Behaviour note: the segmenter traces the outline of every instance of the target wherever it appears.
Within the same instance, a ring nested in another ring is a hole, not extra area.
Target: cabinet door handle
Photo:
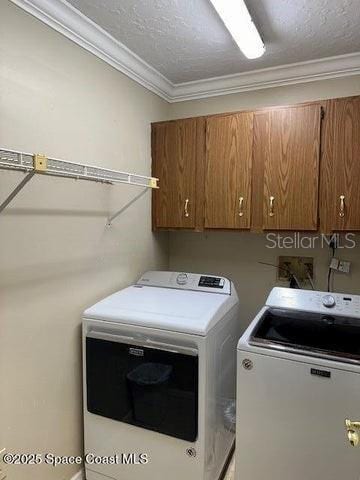
[[[239,211],[238,215],[241,217],[243,217],[244,213],[243,211],[244,197],[240,196],[239,199]]]
[[[339,215],[342,219],[345,215],[345,197],[344,195],[340,195],[340,208]]]
[[[272,217],[274,216],[274,204],[275,198],[274,196],[270,196],[269,199],[269,216]]]
[[[185,201],[184,210],[184,214],[187,219],[190,215],[188,209],[189,204],[189,200],[188,197]]]

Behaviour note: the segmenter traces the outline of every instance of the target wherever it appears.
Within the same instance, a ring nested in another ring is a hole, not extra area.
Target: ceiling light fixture
[[[244,0],[210,0],[214,7],[237,44],[246,57],[250,59],[254,59],[263,55],[265,51],[265,46],[257,29],[250,15]]]

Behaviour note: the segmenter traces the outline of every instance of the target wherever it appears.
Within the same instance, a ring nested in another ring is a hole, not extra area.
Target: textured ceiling
[[[248,7],[266,45],[266,52],[262,58],[255,60],[247,60],[239,50],[213,8],[209,0],[67,0],[75,7],[174,83],[178,83],[238,73],[247,71],[360,51],[360,0],[247,0]]]

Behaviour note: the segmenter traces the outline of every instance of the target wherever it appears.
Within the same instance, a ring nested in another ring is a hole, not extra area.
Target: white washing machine
[[[341,479],[360,480],[360,452],[359,448],[360,415],[360,296],[281,288],[274,288],[267,300],[266,305],[258,314],[238,343],[236,462],[236,480],[337,480]]]
[[[85,311],[83,321],[83,377],[86,472],[86,480],[156,480],[170,476],[172,480],[218,480],[235,440],[228,414],[235,399],[236,381],[236,344],[240,335],[239,302],[234,286],[228,279],[216,276],[171,272],[146,272],[137,283],[108,297]]]

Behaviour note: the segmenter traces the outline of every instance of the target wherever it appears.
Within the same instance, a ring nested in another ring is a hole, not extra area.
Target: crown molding
[[[173,88],[173,84],[160,73],[140,58],[123,44],[115,39],[87,17],[64,0],[10,0],[15,4],[77,44],[92,53],[132,79],[144,87],[168,101],[170,101]]]
[[[251,71],[238,74],[219,77],[183,83],[175,85],[174,91],[171,97],[171,102],[177,102],[250,91],[329,79],[356,75],[360,75],[360,52],[357,53],[325,58],[317,60],[290,64]]]
[[[64,0],[10,0],[15,4],[57,31],[109,64],[141,85],[170,103],[199,99],[263,89],[356,75],[360,75],[360,52],[356,53],[262,69],[231,75],[175,84],[135,54],[123,44],[115,39],[100,27]]]

